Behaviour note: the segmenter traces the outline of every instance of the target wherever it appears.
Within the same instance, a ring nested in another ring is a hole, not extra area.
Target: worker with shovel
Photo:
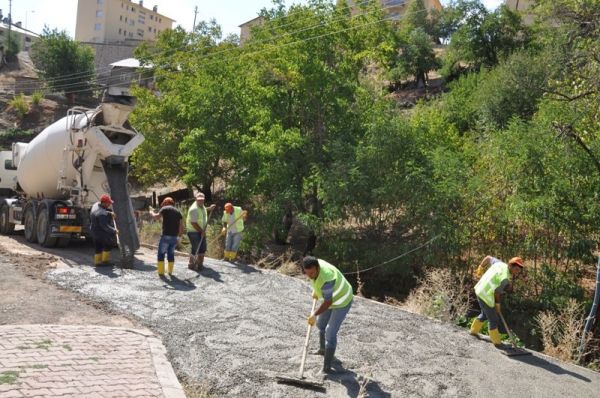
[[[175,257],[175,248],[184,231],[182,213],[174,206],[175,202],[171,197],[167,197],[162,200],[160,211],[156,212],[150,207],[150,214],[155,221],[162,217],[162,232],[158,246],[157,263],[157,270],[159,278],[164,276],[165,266],[164,260],[166,255],[168,263],[168,273],[170,277],[173,273]]]
[[[232,203],[226,203],[224,207],[224,211],[222,219],[223,227],[221,233],[222,235],[226,235],[226,239],[224,253],[224,260],[229,261],[234,261],[242,239],[242,233],[244,229],[244,221],[247,217],[247,211],[238,206],[233,206]]]
[[[491,342],[497,347],[501,347],[501,338],[498,330],[499,318],[501,314],[501,297],[504,292],[512,290],[512,279],[517,277],[523,269],[524,263],[520,257],[513,257],[507,264],[498,259],[487,255],[482,261],[478,268],[479,273],[488,266],[489,267],[482,276],[474,288],[481,311],[480,315],[473,320],[470,330],[471,335],[477,336],[482,327],[485,320],[489,322],[488,329]]]
[[[94,266],[108,265],[113,265],[109,262],[110,256],[110,250],[115,238],[117,231],[113,218],[113,213],[110,206],[114,203],[108,194],[104,194],[100,197],[100,201],[95,203],[92,207],[90,213],[90,227],[94,242],[95,247]]]
[[[202,270],[204,257],[207,248],[206,237],[206,229],[208,222],[208,218],[207,209],[204,204],[205,198],[204,194],[200,192],[195,195],[195,201],[190,207],[187,214],[186,223],[187,234],[190,240],[191,246],[190,260],[187,268],[198,271]],[[212,204],[208,209],[211,213],[217,205]]]
[[[323,299],[323,303],[308,318],[308,324],[312,326],[316,323],[319,330],[319,349],[316,354],[324,355],[323,373],[332,373],[332,364],[337,344],[337,334],[343,321],[350,310],[353,300],[353,290],[350,284],[336,267],[326,261],[310,256],[303,258],[302,264],[304,273],[311,279],[314,300]]]

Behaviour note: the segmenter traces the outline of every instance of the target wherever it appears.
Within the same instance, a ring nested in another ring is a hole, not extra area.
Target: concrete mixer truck
[[[66,116],[46,128],[29,143],[13,143],[12,151],[5,151],[0,154],[0,234],[11,234],[17,225],[23,225],[26,240],[47,247],[66,247],[72,238],[90,237],[90,209],[103,193],[109,193],[114,201],[113,207],[118,234],[118,244],[121,254],[121,266],[132,268],[134,252],[139,248],[139,240],[127,181],[129,156],[144,139],[126,120],[133,109],[133,99],[110,97],[95,109],[76,107],[69,110]]]

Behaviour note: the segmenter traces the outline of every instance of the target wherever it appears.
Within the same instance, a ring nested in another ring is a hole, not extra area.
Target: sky
[[[215,19],[222,26],[223,36],[233,33],[239,34],[239,25],[255,17],[262,8],[272,5],[272,0],[144,0],[144,6],[151,9],[154,5],[158,5],[158,12],[166,16],[176,20],[174,26],[180,25],[187,30],[191,30],[194,19],[194,7],[198,7],[197,21]],[[41,33],[44,25],[61,30],[66,30],[70,36],[74,37],[76,21],[77,6],[78,0],[12,0],[12,13],[14,22],[22,21],[24,27],[37,33]],[[488,9],[495,9],[504,0],[482,0]],[[9,5],[9,0],[0,0],[0,7],[4,16],[8,15]],[[305,3],[305,0],[285,0],[287,6],[296,3]],[[442,5],[449,1],[441,0]]]

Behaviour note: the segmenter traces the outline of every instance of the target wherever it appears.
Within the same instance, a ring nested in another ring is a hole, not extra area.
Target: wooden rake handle
[[[304,370],[307,354],[309,341],[311,332],[312,326],[309,324],[307,328],[307,332],[303,350],[301,362],[299,372],[299,378],[302,379],[303,377]],[[314,312],[316,307],[317,299],[313,299],[311,313],[312,315]]]

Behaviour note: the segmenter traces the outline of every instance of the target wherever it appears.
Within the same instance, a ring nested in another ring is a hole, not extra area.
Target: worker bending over
[[[244,221],[247,217],[247,211],[238,206],[234,206],[230,203],[226,203],[224,207],[224,211],[222,219],[223,227],[221,234],[226,236],[224,259],[230,261],[235,260],[242,238],[242,233],[244,229]]]
[[[154,212],[154,209],[150,208],[150,214],[155,221],[162,217],[162,232],[158,246],[157,263],[157,270],[159,277],[164,275],[165,268],[164,265],[165,254],[166,254],[168,263],[168,273],[170,277],[173,273],[175,257],[175,248],[184,231],[182,213],[174,206],[175,202],[171,197],[165,197],[161,204],[161,207],[158,212]]]
[[[501,309],[501,299],[503,292],[512,290],[512,279],[518,276],[522,270],[524,265],[523,260],[519,257],[513,257],[507,264],[496,258],[487,255],[482,261],[478,268],[478,274],[481,274],[483,269],[489,266],[489,268],[483,275],[474,288],[481,311],[480,315],[473,320],[470,330],[471,334],[477,336],[482,327],[485,320],[489,322],[488,329],[491,342],[497,347],[501,345],[501,338],[498,330],[499,316]]]
[[[323,373],[332,373],[332,363],[337,345],[337,335],[341,325],[351,307],[353,300],[353,290],[350,284],[336,267],[326,261],[310,256],[303,258],[302,264],[304,273],[310,278],[313,290],[312,295],[313,299],[324,299],[322,303],[317,310],[308,317],[308,324],[312,326],[316,323],[319,330],[319,349],[316,354],[324,355]]]
[[[90,213],[90,227],[94,242],[95,247],[94,266],[107,265],[113,265],[109,262],[110,256],[110,251],[117,233],[114,221],[114,215],[110,206],[114,203],[109,195],[105,194],[100,197],[100,201],[95,203],[92,207]]]

